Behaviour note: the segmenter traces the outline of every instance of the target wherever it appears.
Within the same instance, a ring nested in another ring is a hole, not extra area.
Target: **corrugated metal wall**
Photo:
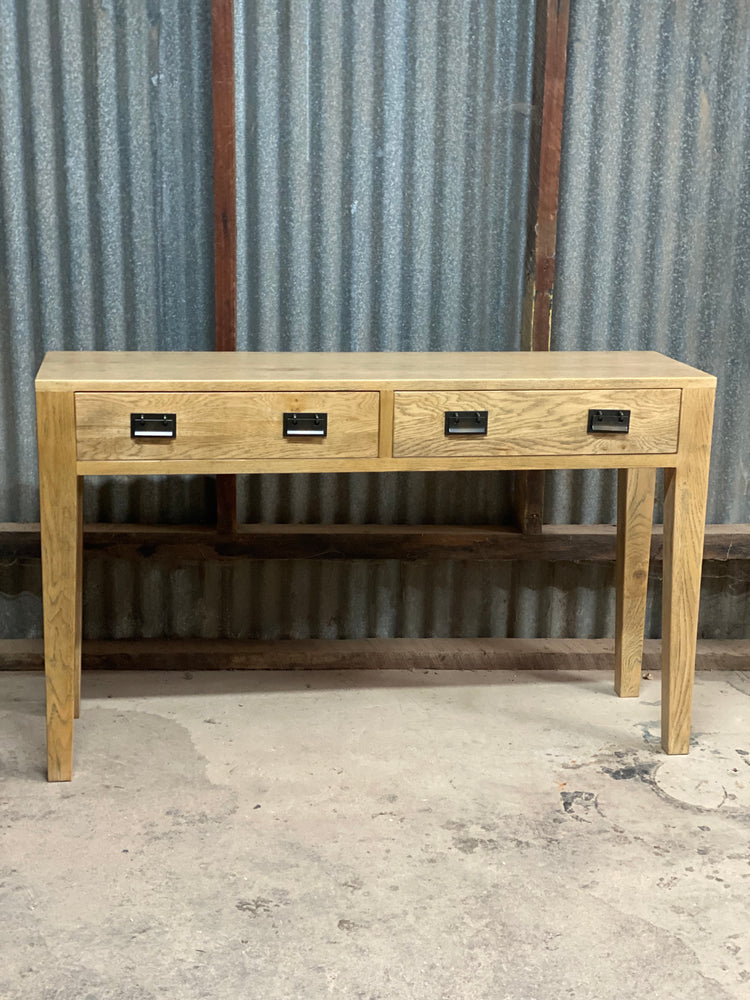
[[[211,349],[213,345],[213,239],[210,41],[210,7],[206,3],[67,0],[0,0],[0,449],[0,520],[38,520],[33,379],[46,349]],[[179,520],[185,515],[200,517],[206,486],[203,479],[89,487],[86,514],[89,519]]]
[[[509,349],[518,343],[534,4],[497,0],[305,3],[237,0],[236,7],[240,348],[245,349]],[[0,0],[0,521],[37,519],[32,381],[45,348],[210,348],[213,336],[211,199],[210,20],[207,0],[114,0],[110,3]],[[750,235],[750,7],[744,2],[572,0],[553,347],[655,347],[720,375],[710,519],[748,521],[748,366]],[[556,564],[244,563],[180,568],[96,562],[87,567],[85,622],[89,635],[601,635],[613,632],[611,569]],[[510,520],[508,476],[384,475],[246,478],[241,487],[241,512],[248,520],[437,522]],[[86,518],[150,522],[206,519],[212,506],[210,479],[87,482]],[[615,517],[612,475],[551,475],[548,518],[597,522]],[[40,630],[38,566],[0,566],[0,636],[38,635]],[[702,633],[723,638],[746,634],[750,615],[748,585],[728,567],[729,580],[706,579]],[[658,604],[651,601],[649,634],[659,634]]]
[[[656,349],[716,374],[719,380],[707,520],[714,522],[750,522],[750,210],[750,4],[747,0],[628,2],[573,0],[571,16],[560,200],[557,283],[553,317],[554,349]],[[555,474],[549,496],[549,521],[610,521],[615,517],[614,476],[587,475],[571,488],[570,476]]]
[[[237,0],[235,6],[238,148],[238,348],[255,350],[500,350],[518,347],[530,112],[530,73],[533,51],[533,0],[403,0],[374,4],[367,0],[329,0],[324,4]],[[473,519],[479,523],[510,518],[510,477],[438,475],[268,477],[243,484],[239,512],[248,519],[427,522]]]

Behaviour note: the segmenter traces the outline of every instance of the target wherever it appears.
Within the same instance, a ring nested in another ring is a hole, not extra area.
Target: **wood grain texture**
[[[714,399],[714,390],[690,388],[683,393],[680,448],[676,467],[664,469],[664,571],[662,625],[662,747],[669,754],[684,754],[689,752],[693,683],[700,593],[701,563],[704,537]]]
[[[74,686],[74,718],[80,718],[81,696],[81,674],[82,654],[81,650],[82,636],[83,546],[83,494],[84,480],[83,476],[77,476],[77,515],[75,532],[76,536],[75,594],[75,635],[74,658],[75,679]]]
[[[215,258],[215,335],[217,351],[234,351],[236,347],[236,246],[237,238],[236,205],[235,94],[233,9],[233,0],[211,0],[211,44],[212,66],[214,228]]]
[[[78,475],[215,475],[229,473],[241,474],[319,472],[454,471],[496,471],[526,469],[600,469],[645,466],[662,468],[674,462],[674,454],[601,454],[595,455],[541,455],[525,456],[503,455],[482,458],[441,456],[398,458],[312,458],[300,454],[300,458],[171,460],[166,462],[155,460],[119,460],[77,461]]]
[[[48,777],[50,781],[66,781],[72,778],[73,721],[80,702],[80,626],[81,604],[80,580],[81,558],[81,486],[76,476],[75,451],[74,399],[71,393],[38,393],[37,398],[37,420],[41,521],[40,525],[41,537],[46,695]]]
[[[527,240],[527,272],[533,273],[533,306],[529,333],[531,350],[550,350],[551,334],[551,309],[555,275],[556,233],[558,210],[559,182],[569,20],[569,0],[540,0],[541,14],[545,22],[543,40],[537,23],[536,44],[544,44],[544,70],[542,94],[534,94],[535,103],[541,98],[542,106],[538,168],[538,183],[529,207],[531,240]]]
[[[530,470],[516,472],[513,485],[513,507],[516,524],[524,534],[537,535],[543,531],[543,521],[545,486],[545,473],[543,469],[528,469]]]
[[[551,297],[554,284],[556,235],[559,189],[559,175],[569,19],[569,0],[541,0],[536,6],[532,84],[532,99],[533,111],[529,136],[529,190],[527,204],[525,263],[525,289],[521,336],[524,349],[549,350]]]
[[[458,392],[454,391],[396,392],[394,414],[394,457],[427,456],[578,455],[668,453],[677,451],[680,398],[680,389],[624,390],[603,390]],[[445,436],[444,413],[451,410],[488,411],[488,435]],[[626,434],[601,434],[587,432],[589,408],[631,410],[630,431]]]
[[[83,641],[83,670],[247,670],[400,669],[414,671],[417,684],[422,670],[523,670],[566,671],[611,670],[614,648],[612,639],[437,639],[293,640],[125,640]],[[697,645],[697,669],[704,671],[750,671],[750,640],[700,640]],[[0,640],[0,671],[40,670],[44,668],[42,644],[37,640]],[[655,672],[654,685],[658,682],[661,641],[645,640],[643,669]]]
[[[103,355],[48,356],[37,379],[42,495],[41,545],[44,568],[45,642],[47,661],[49,772],[54,781],[71,777],[72,731],[80,672],[75,664],[80,644],[80,485],[75,475],[271,472],[582,468],[619,468],[624,490],[622,580],[638,579],[637,559],[628,535],[638,518],[636,500],[651,488],[654,467],[666,467],[663,686],[663,744],[668,753],[687,752],[711,428],[715,378],[653,353],[605,353],[555,355],[252,355],[232,357],[229,370],[222,355]],[[177,412],[177,440],[147,442],[148,452],[160,457],[139,459],[142,442],[130,439],[131,412]],[[291,410],[329,413],[329,438],[302,442],[283,440],[280,415]],[[490,413],[490,435],[476,439],[445,439],[445,410],[486,408]],[[588,410],[594,408],[631,410],[629,435],[588,435]],[[632,671],[624,651],[640,595],[623,593],[620,617],[621,688]],[[390,393],[393,397],[394,457],[388,454]],[[76,461],[76,419],[80,454],[97,456]],[[339,439],[332,432],[332,419],[342,431]],[[309,450],[330,445],[327,455]],[[238,537],[216,540],[236,546]]]
[[[36,379],[37,387],[49,391],[236,391],[240,390],[285,391],[291,386],[309,390],[454,389],[505,389],[668,388],[694,384],[715,386],[716,378],[655,352],[518,352],[354,352],[350,353],[192,352],[51,352],[46,355]]]
[[[640,686],[651,540],[654,507],[655,469],[635,468],[618,471],[617,523],[616,590],[615,661],[615,691],[621,697],[637,697]]]
[[[520,339],[523,349],[549,352],[551,345],[551,307],[554,284],[560,160],[569,18],[569,0],[540,0],[536,7],[532,88],[533,112],[530,131],[529,166],[529,183],[524,271],[524,290]],[[514,505],[517,524],[526,533],[539,533],[543,527],[545,476],[542,470],[517,473],[514,486]]]
[[[237,346],[237,288],[236,265],[237,228],[236,215],[236,144],[233,1],[229,0],[211,0],[212,74],[214,185],[215,346],[217,351],[235,351]],[[221,475],[216,479],[216,512],[217,530],[224,535],[234,533],[237,525],[237,502],[236,479],[235,475]]]
[[[393,454],[393,430],[394,408],[394,394],[392,390],[384,390],[380,392],[380,416],[379,439],[379,449],[378,454],[380,458],[391,458]]]
[[[126,393],[76,393],[76,410],[78,459],[85,461],[129,460],[165,462],[191,460],[273,459],[315,461],[325,458],[376,458],[378,453],[379,394],[375,392],[303,392]],[[134,439],[130,437],[130,417],[133,412],[176,413],[176,438]],[[283,412],[322,412],[328,415],[327,437],[283,437]]]
[[[238,557],[264,559],[341,559],[514,560],[531,559],[539,561],[614,562],[616,554],[616,527],[612,525],[545,525],[541,534],[530,536],[510,526],[291,524],[241,524],[233,538],[219,537],[213,528],[203,525],[88,524],[84,529],[84,549],[87,559],[159,560],[178,564],[198,560],[230,560]],[[703,576],[726,578],[728,573],[741,580],[750,578],[750,525],[708,525],[704,537]],[[40,556],[39,524],[0,524],[0,562],[34,563]],[[663,555],[662,525],[654,524],[651,538],[650,575],[660,575]]]

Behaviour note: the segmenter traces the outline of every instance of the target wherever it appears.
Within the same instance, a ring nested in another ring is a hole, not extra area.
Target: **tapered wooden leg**
[[[50,781],[66,781],[72,778],[73,723],[76,709],[80,656],[80,618],[81,528],[80,505],[81,489],[75,465],[74,397],[72,393],[51,391],[37,393],[37,416],[39,459],[45,670],[46,681],[48,777]]]
[[[662,665],[662,746],[667,754],[687,754],[689,749],[695,658],[708,481],[710,441],[713,413],[713,391],[684,388],[680,429],[680,449],[676,468],[665,469],[664,526],[664,553]]]
[[[617,549],[616,562],[615,691],[620,697],[637,697],[639,692],[644,632],[649,561],[653,518],[655,485],[655,468],[631,468],[618,471]]]
[[[74,708],[74,718],[80,718],[81,686],[81,660],[82,626],[83,538],[83,477],[77,477],[77,526],[76,549],[76,579],[75,644],[74,662],[75,666]]]

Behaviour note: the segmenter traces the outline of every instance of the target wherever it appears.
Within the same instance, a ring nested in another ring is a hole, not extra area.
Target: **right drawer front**
[[[439,456],[472,457],[592,454],[667,454],[677,452],[681,389],[638,389],[634,390],[523,390],[472,392],[439,391],[429,392],[395,392],[393,457],[432,457]],[[445,414],[450,411],[487,411],[487,434],[445,435]],[[630,411],[630,427],[627,433],[590,432],[588,426],[590,409]]]

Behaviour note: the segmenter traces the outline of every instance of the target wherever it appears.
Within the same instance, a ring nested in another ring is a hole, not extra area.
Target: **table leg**
[[[81,584],[81,484],[76,474],[75,447],[74,399],[73,393],[49,391],[37,393],[37,417],[39,460],[45,671],[46,678],[48,779],[53,782],[70,780],[72,775],[73,721],[79,704]]]
[[[639,692],[644,633],[648,575],[654,504],[655,482],[655,468],[629,468],[618,470],[616,582],[615,675],[615,692],[622,697],[637,697]]]
[[[76,547],[76,568],[75,573],[76,589],[75,634],[74,666],[75,674],[74,699],[74,718],[80,718],[81,686],[82,620],[83,546],[83,484],[84,480],[81,475],[77,480],[77,524]]]
[[[667,754],[687,754],[689,748],[699,604],[714,397],[713,390],[683,389],[680,431],[680,447],[675,468],[665,469],[662,640],[662,746]]]

